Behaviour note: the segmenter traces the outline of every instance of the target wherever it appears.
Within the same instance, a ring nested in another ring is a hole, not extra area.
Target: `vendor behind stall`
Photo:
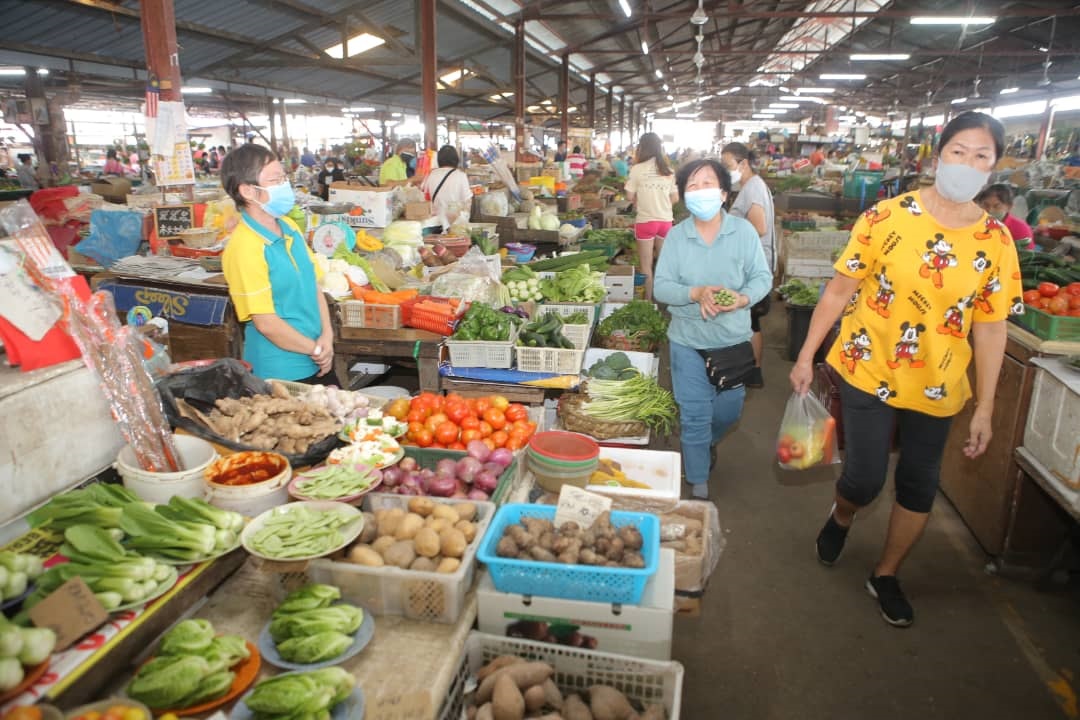
[[[414,140],[402,140],[397,145],[395,154],[386,160],[380,168],[379,177],[379,184],[383,186],[404,185],[415,172],[416,144]]]
[[[222,162],[222,185],[241,212],[241,221],[233,231],[222,257],[222,266],[239,320],[245,324],[244,359],[251,363],[255,376],[319,384],[337,383],[332,371],[333,337],[327,301],[318,288],[319,272],[313,261],[312,253],[295,223],[285,216],[295,204],[294,192],[284,168],[268,148],[249,143],[229,153]]]
[[[1033,250],[1035,246],[1032,228],[1022,219],[1015,216],[1011,212],[1015,196],[1011,186],[1003,183],[989,185],[983,189],[975,199],[976,203],[988,213],[1000,221],[1008,228],[1013,240],[1017,243],[1022,243],[1026,249]]]

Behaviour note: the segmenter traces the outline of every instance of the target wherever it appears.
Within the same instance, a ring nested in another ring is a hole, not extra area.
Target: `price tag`
[[[365,713],[365,720],[414,720],[431,716],[432,712],[430,694],[426,691],[395,695],[387,695],[378,697]]]
[[[81,577],[75,577],[60,586],[30,610],[30,618],[36,627],[47,627],[55,632],[57,637],[56,650],[66,649],[84,635],[102,625],[109,618],[107,612]]]
[[[611,498],[592,493],[572,485],[564,484],[561,488],[554,523],[556,527],[560,527],[563,523],[571,521],[575,522],[583,529],[590,529],[598,516],[611,509],[612,503]]]
[[[179,237],[181,231],[194,227],[194,208],[190,205],[176,205],[172,206],[159,206],[154,209],[155,227],[159,238]]]

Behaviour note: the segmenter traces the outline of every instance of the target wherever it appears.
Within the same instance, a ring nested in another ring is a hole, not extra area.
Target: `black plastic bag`
[[[231,449],[240,451],[257,449],[231,440],[215,433],[203,424],[182,415],[176,401],[181,399],[207,415],[214,409],[214,402],[221,398],[238,398],[271,393],[271,388],[267,382],[253,375],[237,359],[219,359],[208,365],[183,370],[164,377],[156,383],[168,420],[173,427],[181,428],[194,435]],[[310,446],[307,452],[302,455],[284,455],[294,467],[299,467],[318,464],[327,458],[330,452],[343,443],[335,434]]]

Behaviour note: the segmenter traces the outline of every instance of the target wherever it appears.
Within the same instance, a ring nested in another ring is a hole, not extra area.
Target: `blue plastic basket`
[[[641,532],[643,540],[642,554],[645,562],[644,569],[616,568],[566,564],[504,558],[497,556],[495,549],[506,527],[518,523],[525,517],[554,520],[556,510],[554,506],[523,504],[506,504],[498,510],[477,553],[478,559],[486,565],[497,590],[508,593],[610,603],[639,604],[647,582],[656,573],[660,546],[660,525],[658,517],[652,514],[620,511],[611,511],[611,522],[616,528],[631,524]]]

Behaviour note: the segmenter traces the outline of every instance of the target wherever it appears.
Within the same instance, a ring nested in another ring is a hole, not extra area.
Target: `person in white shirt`
[[[639,271],[646,276],[645,287],[646,299],[652,300],[654,258],[659,256],[664,240],[673,223],[673,205],[678,199],[675,176],[664,153],[660,137],[655,133],[649,132],[641,136],[625,188],[627,199],[636,205],[635,232],[640,266]]]
[[[453,146],[443,145],[437,153],[438,167],[430,172],[422,184],[421,188],[432,203],[434,215],[443,219],[446,227],[458,220],[468,221],[472,202],[472,191],[470,187],[467,174],[459,168],[460,160],[458,152]]]
[[[16,168],[17,177],[21,188],[35,190],[40,188],[40,184],[35,176],[35,171],[32,163],[33,157],[29,154],[18,154],[19,163]]]

